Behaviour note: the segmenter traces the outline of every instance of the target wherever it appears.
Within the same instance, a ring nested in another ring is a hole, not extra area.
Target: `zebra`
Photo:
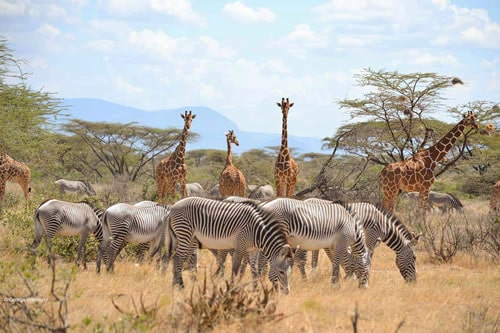
[[[360,287],[368,287],[368,282],[371,257],[366,246],[364,232],[360,222],[340,204],[320,205],[290,198],[277,198],[269,201],[265,201],[260,204],[261,208],[278,216],[285,225],[288,241],[291,246],[306,250],[330,249],[329,258],[332,264],[332,284],[338,283],[340,262],[346,267],[350,260],[354,260],[354,272],[358,278]]]
[[[108,272],[114,270],[114,262],[117,256],[127,243],[149,243],[150,247],[150,257],[153,257],[156,253],[161,252],[161,248],[167,237],[169,237],[167,226],[170,207],[166,205],[142,206],[136,206],[123,203],[119,203],[107,208],[102,217],[102,225],[104,241],[102,245],[99,249],[98,258],[98,264],[100,267],[100,259],[104,253],[107,253],[108,260],[107,267]]]
[[[96,192],[88,182],[81,180],[76,181],[61,179],[58,180],[54,182],[59,188],[60,194],[62,195],[65,193],[83,193],[92,196],[96,195]]]
[[[396,264],[402,276],[406,282],[416,282],[416,256],[413,248],[418,242],[422,234],[416,235],[412,232],[394,215],[388,211],[382,210],[372,204],[364,202],[345,204],[345,207],[359,218],[363,226],[365,233],[365,239],[367,247],[371,256],[378,245],[383,242],[396,253]],[[311,198],[304,201],[322,204],[326,203],[333,204],[333,201]],[[312,262],[313,270],[317,265],[319,251],[313,251]],[[353,271],[352,264],[346,269]],[[304,261],[299,261],[299,265],[304,265]],[[303,267],[299,267],[301,271],[305,271]]]
[[[31,246],[33,253],[35,253],[44,235],[47,249],[49,255],[47,259],[49,264],[51,263],[51,254],[52,240],[55,235],[68,236],[80,235],[80,240],[78,248],[78,255],[75,263],[79,266],[81,260],[83,264],[83,268],[86,269],[86,242],[90,233],[94,233],[100,244],[103,240],[102,231],[100,220],[103,211],[92,206],[87,202],[74,203],[55,199],[48,199],[40,204],[34,214],[34,239]]]
[[[204,190],[201,184],[197,183],[187,183],[186,186],[186,192],[187,196],[203,196],[204,194]],[[175,187],[175,190],[179,192],[181,191],[180,187],[181,186],[177,183]]]
[[[233,254],[233,249],[223,250],[219,250],[209,249],[216,258],[217,264],[218,266],[213,276],[223,276],[225,269],[225,262],[227,258],[228,254]],[[254,199],[238,196],[229,196],[221,200],[225,202],[242,203],[252,203],[257,205],[262,201]],[[246,254],[243,259],[240,270],[239,274],[243,275],[245,272],[246,266],[249,262],[249,258]],[[256,257],[259,259],[259,263],[258,267],[263,267],[266,263],[263,255]],[[253,186],[257,187],[257,185],[248,185]]]
[[[461,213],[463,212],[463,205],[461,201],[457,197],[450,193],[445,193],[430,191],[429,196],[429,209],[438,209],[441,214],[450,213],[454,211]],[[404,194],[404,196],[416,202],[417,202],[419,196],[419,192],[409,192]]]
[[[268,200],[276,196],[273,188],[271,185],[267,184],[267,185],[258,186],[251,191],[249,195],[249,198],[253,199],[262,200]]]
[[[253,203],[233,203],[198,197],[189,197],[178,201],[171,207],[169,228],[171,228],[172,242],[167,245],[169,249],[176,248],[173,262],[173,286],[178,285],[183,288],[182,270],[183,264],[189,254],[198,247],[208,248],[217,250],[234,249],[233,257],[232,278],[237,277],[241,260],[246,253],[260,248],[271,264],[268,277],[275,288],[279,287],[283,293],[287,294],[290,290],[289,281],[290,272],[293,265],[293,249],[287,244],[285,232],[274,216],[265,212]]]

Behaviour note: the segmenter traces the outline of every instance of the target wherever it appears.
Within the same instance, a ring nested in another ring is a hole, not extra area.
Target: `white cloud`
[[[368,38],[364,38],[364,39],[357,37],[349,36],[345,36],[343,37],[339,37],[338,40],[338,45],[342,47],[363,47],[368,45],[371,44],[370,39]]]
[[[147,2],[138,1],[134,0],[105,0],[103,2],[107,8],[110,14],[122,16],[126,16],[143,12],[148,6]]]
[[[140,47],[146,52],[160,57],[165,56],[170,56],[178,49],[179,45],[184,39],[182,38],[174,38],[169,36],[162,31],[153,31],[146,29],[140,31],[132,31],[129,35],[128,41],[132,45]]]
[[[270,9],[266,8],[260,8],[254,9],[246,5],[240,1],[235,2],[226,4],[223,9],[223,12],[229,15],[233,18],[240,21],[245,22],[274,22],[276,18],[274,13]]]
[[[331,0],[331,1],[313,8],[313,12],[317,14],[320,21],[337,21],[341,20],[356,21],[363,21],[377,19],[386,19],[400,14],[403,3],[396,0],[386,0],[382,1],[378,0],[351,1],[341,0]]]
[[[458,59],[454,56],[449,54],[441,55],[436,55],[428,53],[424,53],[418,54],[418,51],[409,61],[410,64],[423,65],[431,65],[435,64],[451,66],[455,66],[459,64]]]
[[[268,72],[279,74],[286,74],[291,73],[290,69],[283,60],[279,59],[271,59],[267,61],[266,61],[263,66],[263,71]]]
[[[45,4],[37,5],[39,4],[35,5],[31,5],[31,6],[28,11],[29,15],[35,17],[37,17],[64,18],[68,16],[67,11],[62,7],[57,5],[51,4]]]
[[[60,35],[61,33],[61,31],[57,28],[49,24],[44,24],[38,28],[37,31],[38,32],[43,35],[50,37],[56,37]]]
[[[216,88],[212,85],[204,83],[200,83],[200,96],[206,98],[222,97],[222,94],[217,92]]]
[[[189,0],[153,0],[151,4],[151,8],[156,11],[164,13],[177,17],[181,20],[184,21],[197,23],[201,23],[201,19],[199,14],[193,11],[191,4]]]
[[[143,92],[143,88],[134,85],[130,83],[125,79],[121,77],[116,77],[112,79],[113,83],[117,88],[126,92],[126,93],[137,94],[141,93]]]
[[[491,20],[487,11],[483,9],[472,9],[450,6],[450,11],[453,16],[453,22],[449,27],[450,30],[456,32],[461,40],[471,44],[475,44],[479,46],[498,49],[500,46],[500,24]]]
[[[0,0],[0,16],[20,16],[24,14],[26,9],[26,5],[24,3],[17,1],[12,2],[10,1],[4,0]]]
[[[93,50],[101,52],[108,52],[112,51],[115,47],[116,46],[116,42],[112,40],[106,39],[102,39],[98,40],[91,40],[86,43],[86,47],[91,50]]]
[[[448,6],[449,4],[449,0],[432,0],[433,5],[440,10],[445,10]]]
[[[207,36],[200,36],[199,39],[200,41],[204,46],[208,53],[207,55],[210,56],[220,58],[231,58],[235,53],[236,52],[232,49],[227,47],[221,47],[220,43],[216,40]]]
[[[305,24],[298,24],[292,32],[287,35],[287,40],[293,44],[307,48],[321,48],[327,46],[327,41],[326,37],[319,35],[313,31],[309,25]]]

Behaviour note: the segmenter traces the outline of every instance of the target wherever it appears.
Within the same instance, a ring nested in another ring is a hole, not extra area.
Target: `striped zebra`
[[[68,236],[80,235],[80,240],[78,248],[78,255],[76,261],[78,266],[82,260],[84,269],[86,269],[86,242],[89,234],[94,233],[99,242],[102,242],[102,231],[100,223],[100,218],[102,214],[102,210],[92,207],[88,202],[82,202],[76,203],[63,201],[55,199],[49,199],[40,204],[34,214],[34,239],[31,246],[34,253],[35,253],[44,235],[48,254],[47,261],[51,264],[51,256],[52,240],[55,235]]]
[[[107,271],[113,271],[115,258],[128,243],[150,244],[150,257],[161,251],[162,246],[168,236],[168,230],[167,226],[170,207],[163,205],[150,205],[136,206],[123,203],[118,203],[106,209],[102,217],[102,225],[104,241],[99,249],[98,258],[98,266],[100,266],[100,258],[104,255],[108,256]]]
[[[396,264],[402,276],[406,282],[415,282],[417,277],[416,272],[416,256],[413,248],[418,242],[422,234],[416,235],[413,233],[396,217],[391,213],[380,209],[369,203],[362,202],[358,203],[351,203],[344,205],[348,210],[359,218],[365,232],[365,240],[371,256],[378,245],[383,242],[396,253]],[[332,202],[326,200],[311,198],[304,201],[322,204],[332,204]],[[317,265],[318,251],[313,251],[312,262],[313,270]],[[347,266],[347,271],[352,270],[352,264]],[[299,265],[304,265],[303,261],[299,261]]]
[[[355,265],[354,272],[359,280],[359,287],[367,287],[369,278],[370,258],[365,242],[364,231],[359,221],[340,204],[325,204],[321,205],[290,198],[278,198],[261,203],[260,207],[264,210],[271,212],[282,220],[286,227],[287,238],[290,245],[305,250],[330,249],[329,258],[332,264],[332,283],[336,284],[339,280],[340,263],[345,267],[353,260]]]
[[[291,247],[287,244],[286,237],[281,225],[272,215],[265,212],[256,205],[251,203],[232,203],[197,197],[191,197],[180,200],[171,207],[169,226],[172,230],[172,243],[168,245],[169,249],[175,248],[173,272],[173,284],[184,288],[182,276],[182,265],[192,251],[198,247],[219,250],[234,249],[233,257],[232,278],[237,277],[242,258],[250,251],[261,249],[266,257],[270,262],[269,279],[275,287],[279,287],[283,293],[289,293],[289,277],[293,263],[293,252]]]
[[[223,276],[225,269],[225,263],[229,254],[232,256],[234,249],[223,250],[219,250],[209,249],[216,258],[217,266],[214,276]],[[249,198],[238,196],[229,196],[221,200],[225,202],[240,203],[252,203],[256,205],[260,204],[261,200]],[[239,273],[242,276],[245,272],[247,264],[250,263],[250,258],[246,255],[242,260]],[[263,267],[267,263],[263,255],[257,257],[259,263],[258,267]]]
[[[439,210],[442,214],[454,212],[463,212],[463,205],[461,201],[457,197],[450,193],[445,193],[430,191],[428,201],[429,209]],[[410,199],[416,203],[418,200],[419,192],[410,192],[403,194],[406,198]]]

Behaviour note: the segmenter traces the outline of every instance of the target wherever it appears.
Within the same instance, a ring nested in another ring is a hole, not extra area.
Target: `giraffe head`
[[[294,103],[290,103],[289,100],[289,98],[282,98],[281,104],[280,102],[277,102],[277,104],[281,109],[284,116],[287,116],[288,114],[289,109],[294,105]]]
[[[235,135],[233,130],[230,130],[225,134],[227,139],[229,143],[233,143],[237,146],[239,146],[239,143],[237,139],[236,135]]]
[[[468,112],[465,116],[464,114],[462,122],[465,126],[469,126],[475,129],[478,129],[478,126],[476,122],[476,119],[472,111],[468,111]]]
[[[185,123],[185,125],[186,129],[190,129],[191,124],[192,120],[197,116],[193,114],[192,115],[192,111],[185,111],[185,112],[183,115],[181,112],[181,117],[184,119]]]

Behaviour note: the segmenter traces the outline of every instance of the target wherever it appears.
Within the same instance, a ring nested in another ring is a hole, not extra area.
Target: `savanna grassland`
[[[27,248],[33,240],[33,213],[36,202],[26,211],[22,199],[4,206],[0,219],[0,328],[9,331],[47,331],[65,327],[72,332],[184,331],[251,332],[273,331],[278,332],[422,332],[500,332],[500,266],[496,257],[475,241],[470,240],[476,227],[494,224],[488,214],[487,201],[464,201],[465,215],[439,216],[431,215],[427,228],[417,219],[402,211],[401,218],[413,229],[424,232],[424,239],[435,231],[445,241],[435,240],[435,251],[422,239],[416,248],[418,280],[415,284],[406,284],[395,266],[395,253],[383,244],[375,251],[368,289],[358,289],[356,280],[342,280],[338,286],[330,285],[331,267],[326,256],[321,252],[318,270],[308,272],[309,281],[302,281],[297,268],[293,269],[290,295],[282,295],[270,292],[268,280],[264,279],[259,291],[252,291],[248,269],[240,284],[228,286],[225,280],[212,280],[209,273],[215,270],[214,256],[206,250],[201,251],[196,283],[191,281],[189,271],[184,271],[185,290],[172,289],[171,267],[163,276],[156,268],[155,261],[138,265],[130,249],[116,262],[114,274],[95,274],[95,242],[90,240],[87,251],[90,260],[87,271],[74,265],[76,241],[56,237],[53,245],[58,258],[54,267],[47,264],[43,242],[35,263]],[[456,242],[457,250],[453,255],[453,238],[447,229],[463,236]],[[231,264],[227,264],[225,277],[229,277]],[[499,232],[499,228],[492,228],[489,232]],[[443,232],[440,226],[447,226]]]

